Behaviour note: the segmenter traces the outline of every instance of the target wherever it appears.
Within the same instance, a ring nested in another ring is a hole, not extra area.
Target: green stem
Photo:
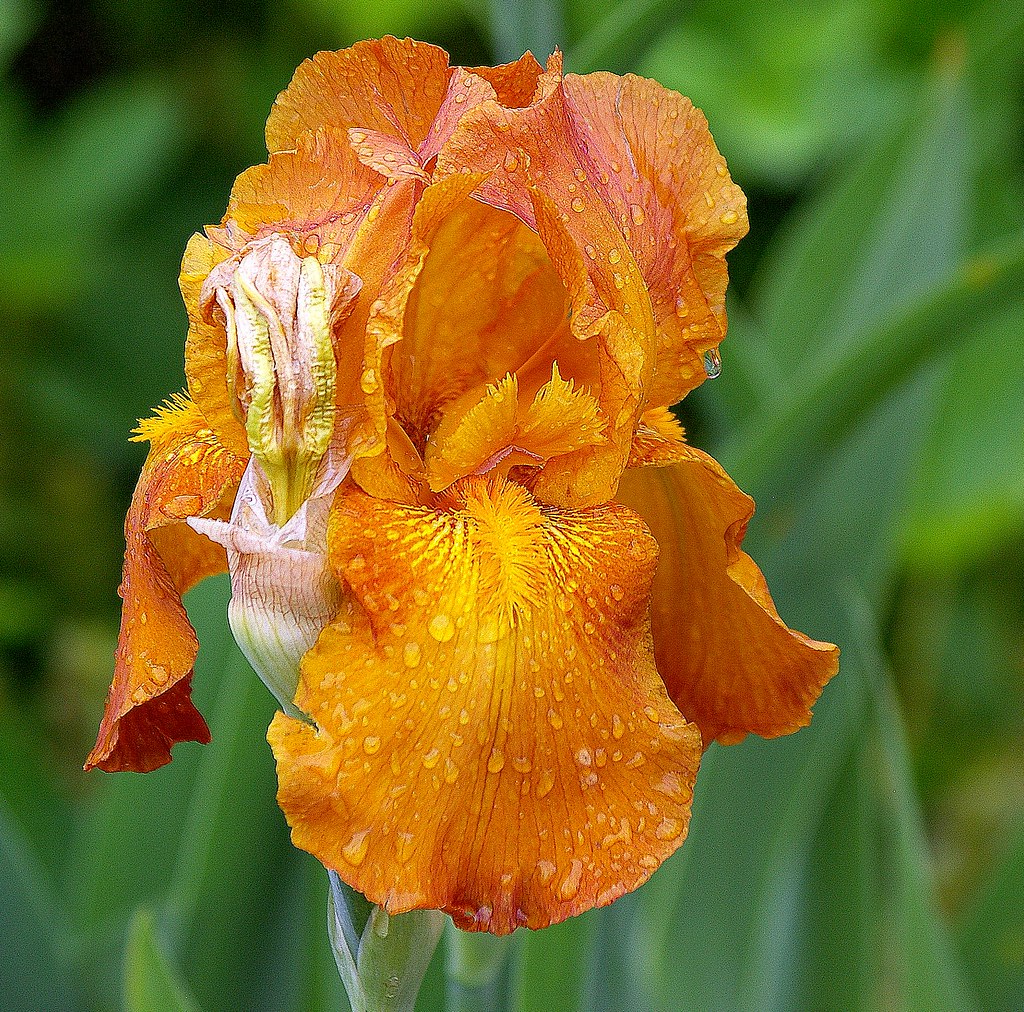
[[[446,942],[448,990],[448,1012],[497,1012],[508,1007],[511,988],[511,936],[497,937],[487,934],[464,932],[449,924]]]

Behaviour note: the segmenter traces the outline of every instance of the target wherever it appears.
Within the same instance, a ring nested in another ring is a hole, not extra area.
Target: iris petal
[[[202,578],[227,569],[224,551],[190,529],[184,521],[188,516],[226,516],[246,462],[222,448],[195,404],[180,398],[140,428],[152,445],[125,522],[126,550],[121,594],[124,604],[113,679],[96,743],[86,762],[86,769],[150,771],[169,762],[171,745],[184,740],[210,741],[208,727],[190,700],[190,685],[198,644],[181,601],[181,595]]]
[[[540,506],[521,485],[480,477],[459,483],[436,508],[396,506],[353,491],[336,499],[329,536],[331,561],[352,592],[352,603],[305,658],[297,703],[314,724],[277,716],[269,734],[278,761],[279,797],[297,845],[310,851],[371,899],[395,913],[418,907],[443,907],[462,927],[506,933],[523,924],[538,928],[613,899],[643,882],[684,839],[701,738],[672,705],[654,668],[647,605],[657,549],[642,522],[615,504],[580,512]]]
[[[838,649],[788,628],[778,614],[761,571],[740,546],[753,510],[753,501],[741,492],[716,461],[695,448],[682,447],[678,464],[626,471],[618,497],[641,515],[660,543],[662,552],[654,585],[652,619],[658,668],[676,705],[700,727],[705,742],[734,743],[750,732],[768,738],[790,733],[810,723],[811,707],[838,666]]]

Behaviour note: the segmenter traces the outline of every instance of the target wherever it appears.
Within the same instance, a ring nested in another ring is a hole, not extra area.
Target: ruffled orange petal
[[[651,315],[657,340],[641,340],[643,353],[652,357],[643,391],[649,404],[673,403],[704,379],[700,354],[720,341],[725,331],[724,294],[727,277],[724,255],[746,231],[745,204],[711,138],[704,117],[679,95],[640,78],[598,74],[560,79],[558,64],[551,64],[530,107],[512,110],[487,102],[465,116],[439,157],[438,176],[467,169],[491,174],[479,192],[483,200],[510,211],[538,230],[536,191],[544,194],[578,250],[585,252],[587,273],[597,300],[588,307],[575,306],[586,326],[608,309],[627,315],[629,326],[643,338]],[[554,264],[561,270],[562,259],[549,246]]]
[[[85,769],[150,771],[170,761],[172,745],[181,740],[210,741],[208,726],[190,701],[191,680],[198,644],[181,602],[181,595],[203,577],[226,570],[225,551],[191,530],[184,521],[191,516],[227,516],[246,461],[224,450],[195,404],[180,398],[140,427],[141,436],[151,440],[151,448],[130,507],[125,524],[126,550],[123,579],[119,592],[124,602],[112,684],[95,746],[86,761]]]
[[[287,89],[276,100],[266,126],[267,148],[272,152],[294,148],[302,132],[326,127],[344,131],[354,127],[396,136],[415,150],[426,137],[443,102],[451,75],[446,52],[432,45],[388,36],[378,40],[364,41],[340,52],[322,52],[300,64]]]
[[[790,733],[810,723],[812,705],[838,667],[838,648],[787,628],[779,616],[758,566],[739,548],[755,506],[711,457],[692,447],[685,447],[677,464],[626,471],[618,497],[641,515],[660,544],[661,555],[654,584],[652,619],[657,664],[672,699],[689,721],[697,723],[705,742],[735,743],[751,732],[767,738]]]
[[[473,478],[453,487],[445,505],[434,509],[381,502],[354,490],[336,500],[329,537],[331,560],[351,592],[351,604],[305,657],[297,702],[314,724],[277,715],[268,735],[278,760],[279,797],[296,845],[309,851],[372,900],[394,913],[421,907],[443,908],[464,928],[506,933],[523,924],[537,929],[612,900],[643,882],[685,837],[700,750],[699,736],[671,704],[654,667],[648,627],[648,596],[658,548],[634,514],[614,504],[580,512],[540,506],[523,487],[500,479]]]
[[[515,62],[494,67],[479,67],[469,68],[470,72],[488,81],[494,89],[498,101],[504,106],[515,108],[528,105],[536,92],[543,69],[531,53],[527,52]]]

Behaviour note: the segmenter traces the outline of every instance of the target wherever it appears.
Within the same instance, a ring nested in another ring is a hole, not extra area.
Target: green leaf
[[[1021,300],[1014,298],[993,307],[992,314],[1003,312],[987,326],[974,327],[968,339],[956,352],[942,390],[937,413],[913,490],[906,542],[910,564],[925,570],[956,570],[1016,536],[1024,529],[1024,415],[1019,408],[1024,399],[1024,351],[1021,344]]]
[[[1024,821],[1021,821],[1001,858],[995,865],[957,929],[956,938],[967,972],[984,1008],[1018,1008],[1024,1005],[1024,905],[1018,901],[1024,894]]]
[[[125,1005],[128,1012],[194,1012],[196,1007],[184,990],[180,975],[170,962],[157,937],[153,912],[141,907],[132,919],[129,929],[125,963]]]
[[[547,56],[564,43],[561,3],[547,0],[519,0],[513,3],[505,0],[486,0],[494,52],[499,62],[512,62],[529,50],[543,63]]]
[[[0,922],[0,1006],[11,1012],[32,1012],[37,1009],[70,1010],[85,1007],[73,988],[76,982],[68,958],[69,938],[64,916],[53,895],[51,880],[37,858],[29,841],[5,802],[0,799],[0,908],[3,912]]]
[[[514,965],[515,1012],[545,1012],[549,1009],[568,1011],[587,1009],[588,981],[591,958],[594,948],[597,914],[585,914],[539,932],[527,932],[520,942]]]
[[[599,71],[622,73],[633,71],[643,51],[641,47],[647,46],[679,11],[679,4],[673,0],[619,0],[600,9],[596,18],[590,10],[586,25],[586,32],[566,55],[566,70],[581,74]]]

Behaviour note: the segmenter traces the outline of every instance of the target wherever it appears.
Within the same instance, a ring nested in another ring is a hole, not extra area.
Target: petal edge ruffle
[[[191,680],[198,644],[180,596],[200,579],[226,569],[225,552],[187,527],[185,518],[197,515],[226,515],[246,462],[224,450],[194,403],[179,397],[140,428],[144,437],[151,439],[151,447],[125,522],[126,549],[123,578],[119,592],[124,602],[113,677],[96,743],[85,763],[85,769],[150,771],[170,762],[172,745],[179,741],[210,742],[209,728],[190,700]]]
[[[838,648],[789,629],[778,614],[761,571],[740,546],[753,510],[753,501],[739,490],[715,459],[692,447],[680,445],[678,463],[627,470],[620,485],[619,498],[642,516],[662,548],[654,586],[652,620],[657,663],[670,695],[685,717],[699,726],[706,745],[713,740],[728,744],[740,741],[748,732],[770,738],[790,733],[810,723],[811,707],[838,668]]]

